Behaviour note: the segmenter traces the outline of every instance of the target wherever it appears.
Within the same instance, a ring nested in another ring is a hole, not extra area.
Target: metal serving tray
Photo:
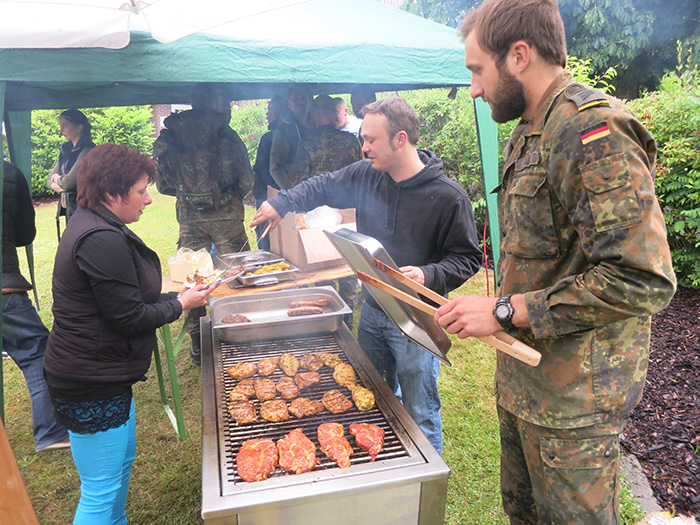
[[[248,264],[269,264],[282,261],[283,257],[268,251],[262,250],[256,250],[252,251],[249,251],[237,253],[223,254],[217,256],[218,260],[216,266],[221,269]]]
[[[235,296],[210,298],[212,328],[218,333],[222,341],[231,343],[253,341],[263,338],[289,337],[320,332],[331,332],[337,330],[342,322],[343,316],[352,312],[331,286],[321,286],[310,288],[301,288]],[[291,317],[287,315],[291,302],[301,300],[315,300],[327,297],[331,301],[322,314],[316,314]],[[252,322],[229,324],[223,323],[222,318],[230,314],[242,314]]]
[[[446,355],[451,345],[451,341],[430,315],[398,300],[389,294],[370,285],[363,284],[363,289],[367,290],[397,327],[405,336],[438,358],[447,365],[451,365]],[[373,266],[373,259],[377,259],[398,271],[397,266],[379,241],[366,235],[343,228],[335,232],[325,231],[327,236],[353,270],[361,271],[394,287],[420,300],[419,296],[415,291]]]

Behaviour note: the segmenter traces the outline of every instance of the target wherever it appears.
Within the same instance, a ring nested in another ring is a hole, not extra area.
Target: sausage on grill
[[[318,306],[303,306],[299,307],[290,308],[287,312],[287,316],[301,316],[319,314],[323,314],[323,308]]]
[[[294,301],[290,303],[290,308],[304,307],[311,306],[322,307],[327,306],[331,303],[329,298],[321,298],[314,300],[304,300]]]

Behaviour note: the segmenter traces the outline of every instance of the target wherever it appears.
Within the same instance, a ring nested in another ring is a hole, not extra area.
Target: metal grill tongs
[[[533,367],[539,364],[541,357],[539,352],[503,331],[499,331],[491,335],[477,336],[477,338],[495,348]],[[385,292],[399,300],[433,316],[438,312],[436,308],[384,282],[359,270],[357,274],[359,279]],[[448,304],[448,300],[430,289],[409,278],[402,273],[375,258],[373,262],[373,266],[429,299],[440,305]]]

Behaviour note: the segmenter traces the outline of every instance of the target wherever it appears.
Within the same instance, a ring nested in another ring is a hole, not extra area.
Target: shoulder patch
[[[582,111],[591,107],[598,106],[610,106],[607,97],[601,92],[588,86],[579,83],[575,83],[568,86],[564,91],[564,96],[575,104],[577,105],[578,111]]]

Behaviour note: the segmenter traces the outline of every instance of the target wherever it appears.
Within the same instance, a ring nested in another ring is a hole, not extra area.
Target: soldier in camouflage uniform
[[[230,128],[230,100],[225,91],[211,84],[197,84],[192,93],[192,109],[171,115],[164,120],[165,127],[154,144],[154,157],[158,164],[157,189],[163,194],[176,196],[176,213],[180,228],[178,246],[198,250],[204,248],[209,250],[213,242],[219,254],[238,252],[247,246],[248,240],[243,224],[244,216],[243,198],[252,188],[254,177],[245,145],[235,131]],[[200,308],[188,329],[192,340],[191,355],[195,364],[199,364],[199,317],[205,314],[205,308]]]
[[[294,160],[290,168],[288,176],[289,186],[291,188],[311,177],[325,173],[335,171],[363,159],[362,147],[357,137],[351,133],[335,129],[335,123],[337,115],[335,102],[327,95],[319,95],[312,102],[312,115],[317,127],[309,130],[299,143]],[[357,301],[357,279],[353,276],[337,280],[338,293],[352,311]],[[345,315],[344,321],[352,331],[353,325],[353,313]],[[319,282],[318,285],[330,285],[332,282]]]
[[[488,101],[496,122],[521,119],[504,151],[504,173],[497,189],[501,246],[496,297],[460,297],[439,309],[435,320],[449,332],[462,337],[490,334],[506,328],[542,353],[541,363],[534,368],[499,352],[497,357],[496,388],[501,437],[501,480],[503,506],[512,523],[581,524],[619,524],[619,435],[642,394],[648,363],[651,315],[663,309],[673,296],[676,284],[662,211],[654,193],[655,142],[622,102],[574,81],[565,68],[566,50],[563,25],[555,0],[487,0],[466,18],[459,31],[465,39],[466,65],[472,73],[471,95]]]

